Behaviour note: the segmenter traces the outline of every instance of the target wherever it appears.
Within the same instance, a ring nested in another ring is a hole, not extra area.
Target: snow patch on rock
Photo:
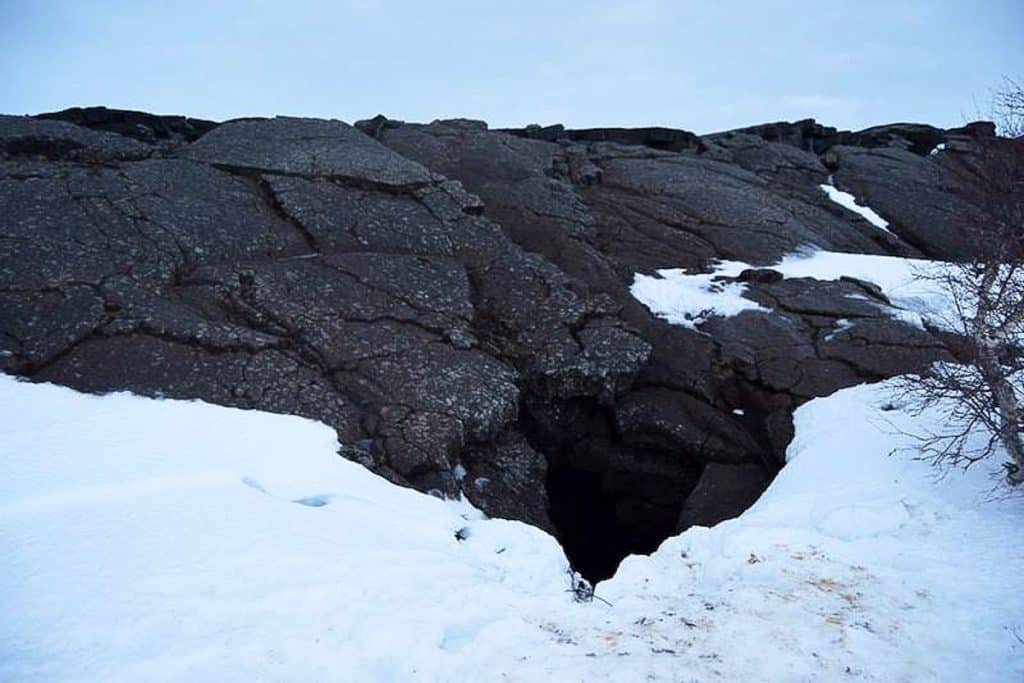
[[[932,276],[946,266],[940,262],[889,256],[833,252],[810,248],[787,255],[777,263],[759,267],[778,271],[784,278],[809,278],[826,281],[850,277],[877,285],[890,301],[892,306],[879,305],[889,315],[921,329],[926,322],[943,327],[953,327],[956,321],[950,317],[951,306],[948,297]],[[746,311],[769,312],[766,308],[745,297],[747,284],[727,281],[754,266],[738,261],[715,262],[713,272],[692,274],[682,269],[660,269],[653,276],[636,273],[630,292],[653,313],[671,323],[695,328],[713,316],[734,316]]]
[[[652,276],[637,273],[630,289],[632,295],[658,316],[671,323],[694,329],[712,316],[733,316],[746,311],[768,311],[757,303],[742,296],[748,287],[742,283],[723,281],[723,278],[734,278],[750,265],[737,261],[719,261],[711,273],[689,273],[683,269],[660,269]]]
[[[891,233],[889,229],[889,222],[883,218],[872,209],[866,206],[858,204],[855,197],[851,194],[843,191],[830,184],[821,184],[819,187],[825,192],[829,199],[839,205],[859,215],[876,227],[884,231]]]

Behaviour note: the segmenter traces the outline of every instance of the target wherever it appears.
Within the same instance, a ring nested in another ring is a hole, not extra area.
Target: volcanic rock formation
[[[212,122],[98,108],[0,120],[0,369],[93,392],[123,390],[301,415],[335,427],[344,455],[403,485],[450,496],[462,493],[489,514],[523,520],[557,533],[575,564],[594,578],[606,577],[627,552],[648,552],[667,536],[691,524],[711,524],[742,512],[780,469],[796,405],[846,386],[909,371],[949,356],[940,336],[890,316],[885,298],[865,282],[784,278],[760,270],[745,273],[749,296],[767,310],[711,319],[694,330],[662,321],[629,294],[634,275],[672,266],[706,271],[714,259],[737,259],[764,267],[808,245],[838,251],[959,259],[971,249],[962,237],[971,210],[957,195],[965,159],[995,133],[983,123],[952,131],[902,123],[849,134],[806,121],[703,136],[665,128],[568,130],[558,126],[501,131],[464,119],[412,125],[379,117],[352,126],[333,120],[282,118]],[[890,219],[890,234],[830,201],[818,186],[829,177]]]

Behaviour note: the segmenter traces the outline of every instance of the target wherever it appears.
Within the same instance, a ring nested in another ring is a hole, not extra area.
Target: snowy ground
[[[936,481],[927,465],[890,452],[902,431],[926,427],[928,418],[884,408],[891,397],[885,385],[855,387],[801,407],[788,465],[758,503],[741,518],[667,540],[653,556],[628,558],[616,576],[596,589],[609,603],[575,604],[570,598],[563,554],[551,537],[519,523],[485,519],[467,506],[400,489],[337,457],[332,431],[309,420],[179,401],[156,401],[122,394],[98,397],[0,378],[0,680],[363,681],[675,681],[742,680],[1007,681],[1024,679],[1023,500],[990,500],[991,481],[981,469]]]

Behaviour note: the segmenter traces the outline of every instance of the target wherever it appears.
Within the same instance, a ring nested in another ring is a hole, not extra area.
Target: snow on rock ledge
[[[809,278],[826,281],[854,278],[877,285],[893,305],[882,307],[891,316],[920,328],[924,320],[947,327],[951,324],[943,314],[951,309],[943,293],[936,283],[920,276],[943,266],[938,262],[889,256],[833,252],[815,249],[807,249],[787,255],[775,264],[758,267],[776,271],[784,278]],[[728,317],[748,311],[768,312],[766,308],[744,296],[748,285],[734,281],[744,270],[756,267],[740,261],[718,261],[712,272],[694,274],[678,268],[659,269],[654,276],[636,273],[630,292],[653,313],[673,324],[695,328],[713,316]]]
[[[843,191],[830,184],[821,184],[820,187],[826,194],[830,200],[859,215],[865,219],[874,226],[886,232],[893,233],[889,228],[889,222],[869,207],[858,204],[855,197],[851,194]]]
[[[714,272],[691,274],[682,269],[661,269],[654,277],[636,273],[630,292],[654,313],[670,323],[693,328],[713,316],[733,316],[745,311],[767,311],[758,304],[742,296],[747,286],[741,283],[721,281],[725,278],[735,277],[750,265],[737,261],[722,261],[717,263]]]

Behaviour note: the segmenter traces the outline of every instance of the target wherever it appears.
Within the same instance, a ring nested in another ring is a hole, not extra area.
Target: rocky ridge
[[[676,529],[735,516],[751,502],[777,472],[792,434],[791,413],[802,402],[860,382],[895,375],[950,356],[941,336],[891,317],[887,300],[865,282],[780,278],[763,269],[744,272],[749,296],[771,312],[747,312],[687,329],[656,318],[628,292],[634,274],[672,266],[706,271],[713,259],[736,259],[764,267],[806,246],[845,252],[959,258],[971,252],[963,237],[973,207],[957,192],[973,153],[994,137],[987,123],[949,131],[903,123],[849,134],[808,122],[763,126],[707,136],[664,128],[567,130],[559,126],[500,131],[468,119],[409,124],[380,117],[356,123],[286,117],[213,122],[96,108],[0,120],[0,369],[93,392],[127,390],[307,416],[336,428],[343,454],[398,483],[446,495],[463,494],[489,514],[524,520],[557,533],[573,560],[595,577],[606,576],[625,552],[648,552]],[[818,186],[830,180],[890,219],[890,234],[828,200]]]

